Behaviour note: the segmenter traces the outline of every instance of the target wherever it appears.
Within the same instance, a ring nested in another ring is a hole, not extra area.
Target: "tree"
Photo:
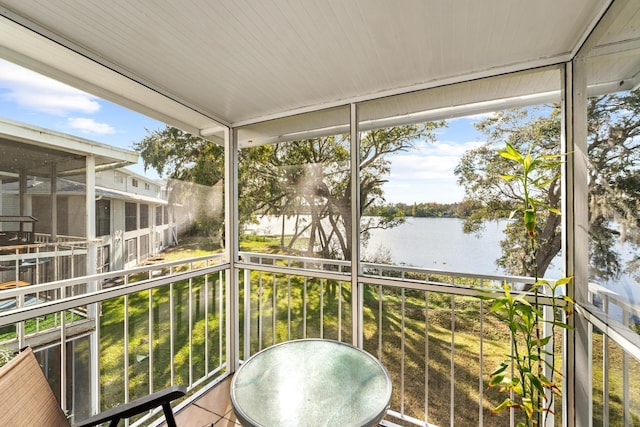
[[[169,125],[162,129],[151,132],[142,140],[133,144],[133,149],[140,153],[146,169],[150,167],[156,170],[160,176],[166,176],[173,179],[211,186],[220,182],[224,177],[224,147],[182,131]]]
[[[297,227],[289,243],[290,248],[301,236],[308,236],[307,251],[311,256],[319,253],[321,257],[351,259],[352,245],[350,237],[352,229],[351,207],[350,156],[348,135],[333,135],[324,137],[259,146],[242,149],[239,154],[239,214],[241,223],[247,223],[260,213],[295,218]],[[223,147],[168,126],[164,129],[152,132],[133,147],[141,154],[146,167],[152,167],[162,176],[207,185],[219,183],[224,177],[224,152]],[[360,187],[361,211],[385,201],[382,187],[390,171],[389,154],[408,150],[417,144],[434,140],[434,129],[444,126],[444,122],[429,122],[374,130],[363,133],[361,140]],[[367,239],[370,231],[375,228],[390,228],[402,222],[404,216],[389,214],[363,220],[361,231],[363,239]],[[284,229],[281,234],[281,245],[284,246]]]
[[[289,245],[302,236],[309,236],[306,251],[311,255],[319,253],[322,257],[350,259],[353,251],[350,237],[353,227],[351,216],[350,152],[348,135],[329,136],[244,149],[240,156],[242,164],[240,183],[241,204],[253,204],[253,212],[288,217],[295,216],[297,227]],[[372,130],[364,133],[361,139],[360,180],[361,212],[377,203],[384,203],[382,187],[390,171],[389,154],[410,149],[417,143],[433,140],[433,130],[445,124],[443,122],[431,123],[409,125]],[[366,240],[372,228],[391,228],[403,221],[403,216],[390,214],[364,220],[361,225],[362,238]]]
[[[181,231],[189,232],[193,231],[206,233],[212,237],[221,235],[223,222],[222,195],[222,184],[224,176],[224,147],[169,126],[152,132],[142,140],[133,144],[133,148],[140,153],[146,169],[150,167],[156,170],[160,176],[165,176],[169,179],[167,183],[167,190],[174,217]]]
[[[614,250],[618,235],[637,248],[640,220],[638,214],[640,207],[640,137],[640,91],[618,94],[609,94],[588,99],[589,224],[592,277],[603,279],[614,277],[622,271],[620,254]],[[465,187],[465,200],[480,205],[465,222],[465,232],[481,232],[484,221],[508,217],[510,211],[523,201],[523,195],[511,182],[502,180],[500,176],[513,174],[512,165],[496,153],[507,142],[520,152],[536,155],[558,155],[560,148],[560,106],[554,106],[502,111],[478,123],[476,127],[487,136],[487,142],[480,147],[465,153],[455,170],[459,185]],[[542,277],[551,262],[561,249],[561,217],[554,211],[560,208],[560,167],[547,170],[548,189],[533,195],[553,209],[538,219],[538,248],[535,262]],[[532,265],[527,258],[526,236],[516,233],[517,227],[508,227],[501,243],[502,255],[496,263],[512,274],[533,275]]]

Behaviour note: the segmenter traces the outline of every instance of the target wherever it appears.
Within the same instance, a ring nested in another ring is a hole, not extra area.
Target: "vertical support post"
[[[543,367],[544,373],[550,379],[553,372],[549,366],[553,364],[553,360],[557,354],[553,351],[556,345],[555,336],[544,346],[546,353],[543,357],[546,362],[545,366]],[[557,403],[555,398],[555,394],[550,390],[545,390],[546,402],[544,402],[545,406],[550,404],[552,411],[546,414],[545,418],[544,427],[555,427],[555,412],[554,408]],[[553,321],[554,312],[550,306],[543,306],[543,317],[544,323],[542,327],[544,337],[552,336],[553,328],[549,322]],[[557,369],[558,363],[554,365]]]
[[[25,321],[17,322],[17,327],[16,332],[17,332],[19,348],[23,348],[26,344],[26,338]],[[16,288],[20,287],[19,286],[20,276],[20,249],[15,249],[15,276]],[[23,307],[25,302],[24,295],[19,295],[16,302],[18,307]]]
[[[95,156],[87,156],[85,160],[85,165],[86,169],[85,174],[86,189],[85,200],[85,230],[87,242],[87,250],[86,275],[92,275],[96,274],[97,268],[97,244],[95,240]],[[95,328],[90,338],[91,357],[90,361],[91,383],[91,401],[92,409],[97,413],[100,409],[100,401],[99,397],[100,389],[100,371],[99,366],[100,352],[99,343],[100,339],[99,332],[99,318],[100,306],[98,302],[87,307],[89,318],[94,320]],[[97,281],[93,281],[86,283],[90,291],[97,291]]]
[[[123,358],[122,362],[123,366],[124,394],[124,403],[128,403],[130,400],[129,390],[130,386],[129,375],[129,344],[130,340],[129,333],[129,295],[124,295],[123,302],[123,339],[124,345]],[[174,359],[172,353],[171,357],[172,363]],[[125,279],[125,284],[127,284],[127,279]],[[173,386],[173,379],[171,384]]]
[[[250,352],[251,346],[251,334],[250,336],[251,328],[251,324],[250,317],[246,314],[251,312],[251,272],[248,268],[244,268],[244,301],[245,319],[243,327],[244,339],[244,354],[243,356],[245,361],[251,356]]]
[[[57,209],[57,163],[52,163],[50,171],[50,195],[51,217],[51,237],[50,241],[54,244],[57,240],[57,224],[58,220]]]
[[[169,298],[170,308],[169,306],[170,329],[170,384],[171,386],[175,385],[175,332],[176,328],[175,319],[175,305],[174,288],[174,284],[172,281],[169,285],[169,290],[170,294]],[[125,285],[127,282],[129,276],[126,276]],[[170,271],[170,274],[173,274],[173,271]]]
[[[631,426],[633,425],[631,409],[630,388],[630,381],[629,379],[630,375],[634,375],[629,372],[630,365],[629,360],[629,353],[623,348],[622,357],[622,370],[623,384],[622,388],[623,404],[623,416],[625,427]],[[623,318],[622,320],[623,324],[626,328],[630,328],[630,320],[631,313],[627,309],[623,309]],[[608,378],[608,375],[604,376]]]
[[[351,179],[350,183],[351,187],[351,236],[347,236],[351,239],[351,276],[352,298],[352,311],[353,345],[362,348],[363,344],[363,286],[358,280],[360,273],[360,195],[359,187],[360,177],[360,143],[358,111],[358,105],[353,102],[350,106],[350,163]]]
[[[66,312],[62,310],[61,314],[60,329],[60,392],[61,408],[65,411],[69,410],[66,397],[68,389],[67,380],[67,362],[68,354],[66,344],[67,331],[66,330]],[[61,287],[61,300],[67,297],[66,287]]]
[[[589,257],[588,248],[588,171],[587,128],[586,62],[584,55],[580,54],[570,63],[565,64],[563,76],[563,128],[562,151],[569,153],[563,168],[564,201],[563,210],[563,228],[566,232],[563,241],[565,275],[574,277],[572,284],[567,289],[567,294],[578,303],[588,302]],[[571,427],[576,426],[589,426],[592,422],[592,372],[590,339],[591,335],[591,325],[582,317],[576,314],[568,320],[575,328],[566,331],[563,368],[564,372],[563,425]]]
[[[26,203],[27,181],[27,172],[22,168],[19,172],[19,215],[26,215]],[[20,233],[24,231],[23,224],[24,223],[20,222],[19,229]]]
[[[188,327],[190,332],[188,339],[188,352],[189,374],[189,388],[193,385],[194,381],[193,374],[193,330],[194,325],[193,312],[193,279],[189,277],[188,284]],[[189,271],[193,271],[193,263],[189,263]]]
[[[148,355],[149,385],[148,391],[151,395],[154,391],[154,352],[153,354],[154,346],[154,316],[153,309],[154,311],[153,300],[153,290],[149,288],[148,293],[148,349],[147,347]]]
[[[95,201],[95,156],[86,156],[86,196],[85,219],[86,237],[88,242],[87,255],[87,275],[91,275],[96,273],[97,265],[97,249],[95,229],[95,220],[96,216]],[[91,284],[95,287],[95,283]],[[95,288],[90,290],[96,290]]]
[[[0,215],[4,214],[4,213],[3,198],[4,200],[2,189],[3,188],[2,183],[2,177],[0,177]],[[0,231],[3,231],[3,227],[1,222],[0,225]]]
[[[226,277],[226,311],[227,315],[226,332],[227,341],[226,350],[226,358],[229,372],[235,372],[239,366],[239,317],[238,313],[239,301],[239,294],[238,289],[239,279],[236,264],[238,260],[238,189],[237,185],[238,175],[238,140],[237,129],[225,128],[225,179],[224,183],[225,207],[225,242],[226,256],[229,263],[229,271]],[[250,318],[245,315],[245,323]]]

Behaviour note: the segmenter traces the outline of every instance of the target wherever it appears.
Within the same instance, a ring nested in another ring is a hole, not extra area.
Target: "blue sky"
[[[482,144],[480,136],[472,124],[482,116],[448,120],[448,127],[437,130],[435,143],[418,143],[417,149],[410,152],[404,152],[393,156],[392,161],[391,174],[387,183],[383,186],[387,203],[437,202],[442,203],[449,203],[460,202],[463,197],[463,189],[457,186],[454,170],[464,152]]]
[[[132,149],[132,144],[148,135],[147,129],[151,131],[164,127],[163,123],[101,99],[6,61],[0,59],[0,117],[22,122],[118,147]],[[129,167],[137,173],[144,174],[141,162],[140,165]],[[155,177],[151,171],[146,176]]]
[[[151,131],[165,127],[163,123],[142,115],[0,59],[0,117],[42,127],[123,148],[131,149],[133,143],[142,140]],[[462,200],[463,192],[455,183],[453,170],[464,151],[480,144],[480,136],[473,127],[473,123],[482,116],[450,120],[447,128],[438,130],[435,144],[418,144],[418,149],[411,152],[398,154],[392,158],[391,176],[384,187],[387,203],[435,202],[450,203]],[[134,171],[152,178],[158,178],[153,170],[145,173],[141,162],[129,168]]]

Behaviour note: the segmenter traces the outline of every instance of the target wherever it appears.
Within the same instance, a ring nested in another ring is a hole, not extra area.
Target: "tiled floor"
[[[237,421],[230,402],[229,393],[231,378],[228,378],[183,410],[176,414],[176,422],[179,427],[228,427],[241,426]]]
[[[207,393],[201,397],[196,401],[181,411],[175,414],[177,427],[232,427],[241,426],[236,418],[231,405],[229,392],[231,381],[231,376],[224,381],[217,385]],[[383,423],[380,425],[396,425],[389,423]],[[164,423],[161,427],[167,427]]]

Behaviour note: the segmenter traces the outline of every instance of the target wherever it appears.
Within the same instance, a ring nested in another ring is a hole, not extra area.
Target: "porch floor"
[[[176,424],[180,427],[232,427],[241,426],[234,413],[230,400],[230,386],[232,378],[230,377],[215,386],[193,403],[179,412],[175,414]],[[380,425],[383,426],[396,426],[396,424],[390,423],[383,420]],[[167,427],[164,422],[161,427]]]
[[[231,405],[229,392],[231,381],[230,377],[218,384],[192,404],[185,408],[175,415],[177,425],[181,427],[228,427],[241,426],[236,418]]]

